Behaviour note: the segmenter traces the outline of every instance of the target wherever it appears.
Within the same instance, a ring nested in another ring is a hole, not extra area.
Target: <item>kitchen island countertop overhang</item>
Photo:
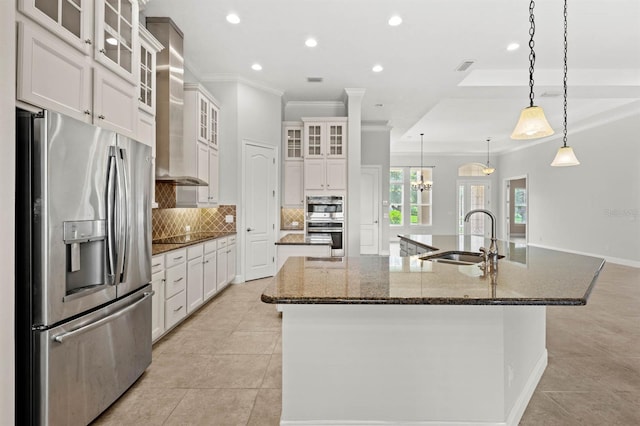
[[[422,236],[406,236],[416,242],[421,240],[435,250],[428,253],[409,257],[383,257],[369,256],[326,259],[297,257],[289,259],[261,296],[264,303],[291,304],[430,304],[453,305],[585,305],[604,263],[603,259],[511,243],[499,242],[499,252],[506,257],[500,259],[497,273],[492,277],[484,272],[478,265],[455,265],[433,262],[424,259],[448,251],[475,252],[488,241],[481,237],[465,236]]]

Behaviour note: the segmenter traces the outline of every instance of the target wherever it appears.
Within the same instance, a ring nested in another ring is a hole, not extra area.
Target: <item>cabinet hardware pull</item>
[[[85,110],[84,113],[86,115],[91,115],[91,114],[90,110]]]
[[[183,258],[183,256],[177,256],[179,257],[175,257],[173,260],[175,261]]]
[[[164,278],[160,280],[163,282],[166,282],[166,279]]]
[[[180,311],[183,307],[182,304],[181,306],[175,309],[174,308],[174,312],[176,312]]]
[[[180,279],[174,280],[174,283],[177,283],[183,280],[183,277],[178,278]]]
[[[98,51],[101,53],[106,54],[106,50],[103,48]]]
[[[105,119],[105,116],[103,115],[99,115],[98,118],[101,119]]]
[[[156,267],[161,265],[161,263],[155,263],[157,264],[153,264],[152,267]]]
[[[93,44],[92,43],[91,39],[85,39],[85,43],[89,45]]]

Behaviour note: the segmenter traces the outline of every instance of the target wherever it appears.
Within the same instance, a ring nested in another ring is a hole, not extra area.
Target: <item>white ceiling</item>
[[[387,122],[392,128],[391,151],[396,152],[419,152],[419,133],[425,132],[425,151],[445,153],[486,152],[486,137],[492,137],[492,152],[516,149],[532,142],[512,141],[509,136],[523,107],[528,106],[528,0],[149,0],[142,14],[148,16],[170,16],[185,34],[185,57],[187,65],[203,82],[237,78],[282,93],[284,101],[344,101],[344,88],[365,88],[362,120]],[[569,139],[571,144],[571,131],[588,125],[597,117],[614,117],[640,108],[640,0],[568,0],[568,83],[569,87],[568,114]],[[563,1],[559,0],[536,0],[536,46],[535,103],[543,107],[556,134],[548,139],[562,137],[562,118]],[[237,26],[224,20],[229,12],[236,12],[242,20]],[[399,14],[404,22],[396,28],[386,22],[392,14]],[[466,59],[475,63],[464,73],[455,70]],[[317,38],[318,46],[310,49],[303,44],[307,37]],[[519,51],[508,52],[505,47],[513,41],[521,44]],[[307,77],[323,77],[323,83],[307,83]],[[383,65],[384,72],[374,73],[371,69],[374,64]],[[250,67],[256,61],[263,66],[263,71],[253,71]]]

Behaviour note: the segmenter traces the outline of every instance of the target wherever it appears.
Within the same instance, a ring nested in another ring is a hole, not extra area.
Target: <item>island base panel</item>
[[[283,377],[281,425],[362,425],[366,424],[395,425],[428,424],[451,425],[517,425],[546,366],[545,329],[546,308],[541,306],[329,305],[283,305]]]

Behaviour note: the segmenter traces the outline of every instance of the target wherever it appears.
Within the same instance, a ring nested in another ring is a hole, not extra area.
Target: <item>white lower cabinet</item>
[[[187,314],[192,312],[203,303],[203,245],[199,244],[188,248],[187,279]]]
[[[227,244],[228,248],[227,253],[228,251],[227,264],[227,284],[231,283],[235,279],[236,271],[236,246],[235,241],[236,237],[234,236],[232,237],[228,237],[228,241]]]
[[[152,300],[152,340],[156,341],[165,333],[193,312],[222,289],[235,278],[236,264],[236,236],[232,236],[218,239],[157,255],[152,258],[152,286],[155,293]]]
[[[221,239],[218,241],[217,260],[217,275],[216,285],[217,291],[222,290],[228,283],[228,276],[227,272],[229,252],[228,254],[228,248],[226,243],[226,239]]]
[[[165,323],[164,319],[165,315],[165,280],[164,259],[164,255],[159,255],[152,258],[152,279],[151,284],[153,293],[152,300],[152,319],[151,323],[152,335],[152,341],[156,340],[165,332]]]
[[[204,253],[203,280],[203,287],[204,299],[207,300],[217,292],[217,245],[215,241],[209,243],[205,243]]]

